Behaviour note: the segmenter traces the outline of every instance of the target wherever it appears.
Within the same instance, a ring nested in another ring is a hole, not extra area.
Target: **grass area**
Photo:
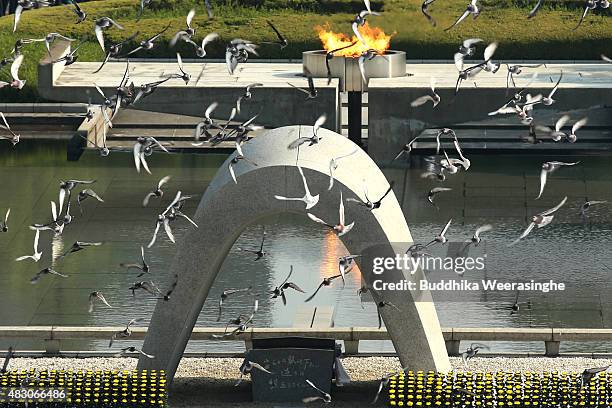
[[[208,21],[204,1],[184,0],[154,0],[140,21],[136,21],[139,2],[134,0],[98,0],[80,4],[88,14],[87,21],[75,25],[76,18],[69,8],[60,6],[23,12],[16,34],[12,33],[13,15],[0,18],[0,51],[7,56],[18,38],[41,38],[51,30],[86,42],[78,52],[80,61],[94,61],[103,59],[103,54],[95,39],[93,25],[96,18],[109,16],[124,26],[126,30],[109,29],[105,35],[108,41],[119,41],[137,31],[141,32],[137,41],[152,35],[168,24],[172,25],[158,47],[151,51],[138,53],[134,57],[173,57],[178,50],[186,59],[195,57],[192,47],[182,44],[173,49],[168,48],[168,41],[177,30],[184,28],[187,11],[195,6],[197,13],[194,21],[197,29],[196,38],[201,39],[206,33],[217,31],[222,40],[212,44],[208,52],[210,58],[223,58],[226,43],[233,38],[240,37],[256,42],[274,40],[274,35],[265,22],[270,18],[291,44],[281,52],[277,46],[263,44],[260,50],[261,58],[300,58],[302,50],[321,48],[313,26],[328,23],[333,31],[351,33],[350,23],[357,12],[363,8],[362,2],[355,0],[241,0],[218,2],[212,1],[216,17]],[[382,16],[369,18],[370,24],[382,27],[387,33],[393,33],[392,48],[406,51],[409,59],[450,59],[463,38],[477,37],[501,43],[495,56],[500,59],[598,59],[601,52],[612,56],[612,28],[611,9],[589,14],[580,28],[572,31],[578,20],[582,9],[582,1],[547,1],[535,18],[528,20],[526,16],[537,0],[480,0],[482,12],[477,20],[468,19],[450,32],[443,32],[464,10],[468,0],[447,0],[431,4],[430,11],[439,24],[433,28],[420,12],[421,0],[386,0],[373,2],[373,8],[382,12]],[[38,99],[36,90],[37,64],[45,52],[42,42],[24,47],[25,61],[19,74],[28,81],[22,90],[0,89],[0,98],[6,101],[34,101]],[[9,76],[6,67],[0,78]]]

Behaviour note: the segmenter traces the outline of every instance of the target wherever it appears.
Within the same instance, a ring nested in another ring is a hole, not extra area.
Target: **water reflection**
[[[135,173],[128,154],[112,154],[108,159],[87,153],[76,163],[65,162],[65,145],[47,144],[24,144],[13,150],[0,149],[1,214],[9,205],[12,209],[10,233],[0,235],[0,258],[2,281],[0,288],[0,325],[75,325],[92,326],[121,325],[135,317],[150,317],[156,301],[142,293],[133,296],[127,288],[137,280],[137,272],[118,267],[123,262],[138,259],[140,247],[151,239],[156,213],[167,204],[165,199],[151,203],[149,208],[141,208],[142,199],[161,176],[173,175],[166,192],[170,200],[178,189],[195,197],[184,210],[192,215],[204,189],[223,160],[221,156],[161,155],[152,157],[153,176]],[[440,299],[436,306],[442,326],[535,327],[611,327],[612,321],[610,270],[612,255],[612,225],[609,206],[593,207],[589,225],[583,225],[578,209],[585,199],[612,200],[612,183],[605,175],[609,158],[588,158],[584,166],[554,175],[542,199],[534,202],[538,187],[538,167],[543,158],[489,157],[473,157],[470,172],[447,180],[453,191],[437,197],[438,211],[425,200],[426,192],[438,183],[420,178],[421,170],[385,169],[387,176],[396,182],[396,193],[408,220],[415,242],[427,242],[452,217],[449,238],[467,240],[478,226],[488,222],[495,226],[482,243],[488,257],[486,269],[470,278],[525,279],[564,279],[572,289],[568,292],[521,296],[525,303],[530,300],[533,307],[511,317],[508,309],[514,301],[514,293],[471,293],[458,300]],[[254,225],[245,230],[229,253],[198,319],[197,325],[225,327],[227,320],[252,309],[252,298],[238,297],[229,300],[220,322],[216,322],[219,296],[225,288],[249,286],[262,295],[255,326],[270,327],[292,326],[294,316],[323,278],[338,274],[338,258],[348,253],[338,238],[301,215],[280,215],[265,220],[267,256],[254,263],[254,255],[239,251],[237,247],[259,247],[262,225]],[[42,260],[38,263],[14,263],[14,257],[32,250],[32,234],[27,225],[49,219],[49,201],[56,199],[59,180],[69,178],[96,178],[95,191],[106,199],[104,203],[91,202],[59,238],[46,231],[41,237]],[[362,310],[357,293],[361,283],[358,268],[348,275],[344,288],[340,279],[320,291],[308,306],[334,305],[336,326],[377,326],[376,306],[366,302]],[[539,229],[518,246],[508,248],[506,244],[516,238],[525,227],[527,217],[550,205],[566,194],[569,202],[550,227]],[[161,235],[154,249],[145,253],[151,268],[151,278],[165,288],[172,279],[166,274],[175,253],[175,246]],[[279,298],[268,301],[268,292],[285,279],[292,264],[295,268],[291,279],[308,293],[288,292],[286,307]],[[60,258],[66,244],[76,241],[103,241],[105,245]],[[98,308],[87,314],[88,294],[99,289],[115,308]],[[30,277],[49,264],[71,278],[44,277],[37,285],[29,285]],[[239,350],[240,344],[191,344],[192,351]],[[541,344],[502,344],[497,350],[539,351]],[[66,348],[107,348],[108,342],[72,342]],[[180,223],[175,232],[179,239],[190,226]],[[39,348],[40,344],[16,343],[18,349]],[[377,343],[367,347],[390,350],[390,346]],[[579,349],[592,351],[592,346],[576,345]],[[609,345],[599,345],[598,351],[609,351]],[[8,346],[7,341],[0,341],[0,349]]]
[[[63,235],[53,236],[51,245],[52,253],[52,258],[51,265],[54,269],[56,267],[58,258],[60,258],[64,253],[64,242],[62,236]]]

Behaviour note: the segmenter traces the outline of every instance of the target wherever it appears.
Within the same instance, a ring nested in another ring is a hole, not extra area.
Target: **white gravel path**
[[[530,371],[539,372],[543,371],[580,372],[589,367],[612,365],[612,359],[596,359],[583,357],[557,358],[534,357],[530,358],[482,357],[470,360],[467,368],[471,371]],[[137,359],[131,358],[16,358],[11,361],[9,369],[24,369],[28,368],[51,369],[131,370],[136,368]],[[225,380],[238,378],[238,369],[242,360],[235,358],[183,358],[176,374],[176,378],[207,378],[213,380]],[[399,369],[400,365],[398,358],[382,357],[365,357],[361,358],[350,357],[342,359],[344,366],[354,381],[370,381],[378,379],[382,374]],[[465,371],[461,358],[451,357],[451,362],[455,370]]]

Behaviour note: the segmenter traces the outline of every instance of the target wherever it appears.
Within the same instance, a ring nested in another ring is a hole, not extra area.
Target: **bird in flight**
[[[16,258],[16,261],[22,261],[28,259],[30,259],[37,263],[41,258],[43,252],[39,250],[39,247],[40,229],[31,227],[30,228],[35,230],[35,234],[34,241],[33,245],[34,251],[33,255],[29,255],[23,256]]]
[[[313,77],[311,73],[308,69],[309,68],[303,67],[304,73],[307,79],[308,88],[306,89],[301,88],[291,83],[287,82],[287,84],[300,91],[307,95],[306,100],[313,99],[318,96],[318,91],[315,86]]]
[[[8,232],[8,220],[11,210],[12,209],[8,208],[3,221],[1,219],[0,222],[0,232]]]
[[[307,216],[312,220],[329,228],[336,233],[339,237],[344,235],[348,233],[354,226],[355,222],[349,223],[351,224],[346,224],[345,217],[345,212],[342,195],[342,192],[340,192],[339,218],[338,224],[333,225],[328,223],[317,217],[311,213],[307,213]]]
[[[514,245],[531,233],[531,232],[535,227],[540,228],[544,227],[552,222],[554,217],[555,212],[559,210],[567,201],[567,195],[561,202],[554,207],[533,216],[530,223],[521,236],[511,243],[509,246],[513,246]]]
[[[369,198],[367,186],[365,182],[363,187],[365,200],[358,199],[352,198],[347,198],[346,201],[349,202],[354,202],[361,206],[365,207],[369,210],[372,211],[375,209],[381,208],[380,207],[384,198],[391,192],[394,185],[394,181],[391,181],[387,189],[380,199],[373,201]]]
[[[290,266],[290,271],[288,275],[284,281],[279,285],[274,288],[271,292],[271,299],[278,298],[280,296],[284,305],[288,304],[287,303],[285,291],[290,288],[302,293],[306,293],[299,286],[292,282],[288,282],[293,272],[293,265]]]
[[[141,262],[139,263],[121,263],[120,266],[127,269],[128,271],[131,269],[136,269],[142,271],[136,277],[140,277],[148,273],[150,273],[150,268],[145,259],[144,248],[145,247],[141,246]]]
[[[551,174],[562,167],[578,165],[581,162],[571,162],[549,161],[551,162],[546,162],[542,164],[541,168],[540,179],[540,190],[538,195],[535,199],[539,199],[542,195],[547,182],[547,178],[549,174]]]
[[[248,375],[255,369],[261,372],[266,373],[271,375],[273,373],[265,368],[259,363],[253,362],[245,358],[239,369],[240,373],[240,378],[235,384],[235,386],[239,386],[241,383],[245,375]]]
[[[121,357],[127,355],[131,353],[138,353],[143,356],[150,359],[155,359],[154,355],[148,354],[137,348],[133,346],[129,346],[131,347],[122,348],[120,352],[115,355],[117,357]]]
[[[110,348],[116,340],[129,338],[132,334],[131,326],[132,326],[136,323],[140,322],[144,320],[144,318],[136,318],[129,321],[125,329],[114,333],[110,340],[109,347]]]
[[[147,207],[151,198],[162,198],[164,193],[162,189],[163,185],[166,184],[170,180],[171,176],[166,176],[159,180],[159,181],[153,190],[148,193],[145,197],[142,204],[143,207]]]
[[[332,400],[331,395],[317,387],[313,382],[308,379],[307,378],[306,382],[310,387],[318,393],[318,395],[309,397],[302,398],[302,402],[306,404],[309,403],[320,401],[324,403],[330,403]]]
[[[306,143],[310,143],[307,145],[310,146],[319,143],[322,138],[318,136],[318,131],[326,121],[326,116],[327,115],[323,114],[316,120],[313,129],[313,135],[310,137],[300,137],[288,145],[288,149],[292,150],[297,148]]]
[[[108,307],[113,308],[107,301],[102,293],[98,291],[95,291],[90,293],[89,298],[89,306],[88,313],[92,313],[94,309],[95,303],[96,301],[100,301]]]
[[[310,192],[305,176],[301,167],[297,166],[299,172],[302,179],[305,192],[305,196],[297,198],[286,197],[278,195],[273,196],[278,200],[287,201],[303,201],[306,205],[306,210],[313,208],[319,201],[319,194],[313,196]]]
[[[31,284],[35,284],[45,275],[53,275],[58,276],[63,278],[67,278],[69,276],[60,273],[56,271],[52,268],[50,267],[46,267],[48,268],[43,269],[36,274],[30,281]]]
[[[225,302],[231,295],[247,293],[247,294],[251,294],[252,287],[248,286],[250,287],[238,289],[225,289],[221,294],[220,299],[218,305],[218,316],[216,322],[220,321],[222,315],[223,307],[223,306]]]
[[[459,24],[464,20],[471,14],[475,20],[480,14],[480,9],[477,4],[477,0],[471,0],[469,4],[467,6],[464,12],[454,23],[454,24],[443,30],[447,31],[453,28]]]
[[[339,164],[338,161],[342,159],[347,158],[355,154],[359,151],[359,147],[353,151],[347,154],[342,155],[331,159],[329,164],[330,180],[328,190],[329,192],[333,188],[334,180],[334,171],[338,169]]]
[[[264,250],[264,246],[266,235],[265,227],[263,227],[262,230],[262,236],[259,248],[257,249],[246,249],[238,246],[238,250],[241,251],[248,252],[252,253],[256,255],[255,261],[256,261],[262,258],[267,254]]]
[[[466,351],[461,354],[464,365],[467,366],[467,362],[474,357],[475,357],[479,350],[484,349],[489,349],[489,347],[488,346],[477,343],[472,343],[466,350]]]
[[[306,299],[305,302],[309,302],[310,301],[315,297],[322,287],[327,287],[331,285],[334,280],[338,278],[342,278],[344,276],[341,274],[337,274],[339,275],[334,275],[323,279],[313,294]]]

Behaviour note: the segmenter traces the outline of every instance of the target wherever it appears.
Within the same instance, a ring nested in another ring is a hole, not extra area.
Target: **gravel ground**
[[[302,404],[274,404],[252,403],[249,382],[245,381],[238,387],[234,387],[241,360],[236,358],[183,358],[177,372],[170,395],[170,406],[180,408],[205,407],[237,407],[285,408],[303,406]],[[351,384],[340,389],[336,388],[333,394],[334,401],[327,406],[351,408],[371,406],[370,402],[378,386],[378,381],[382,374],[399,369],[400,365],[397,358],[382,357],[344,358],[343,363],[352,380]],[[585,368],[612,365],[612,359],[596,359],[583,357],[557,358],[535,357],[531,358],[481,357],[470,360],[467,368],[471,371],[535,371],[582,372]],[[132,358],[16,358],[10,361],[9,369],[44,368],[54,369],[129,370],[135,369],[137,360]],[[456,370],[465,370],[461,358],[451,357],[451,363]]]
[[[467,368],[471,371],[552,371],[581,372],[587,367],[612,365],[612,359],[597,359],[584,357],[556,358],[534,357],[528,358],[488,357],[470,359]],[[9,369],[22,369],[34,367],[40,368],[104,370],[108,369],[131,370],[136,368],[137,359],[131,358],[15,358],[11,360]],[[229,380],[239,378],[238,369],[242,360],[235,358],[183,358],[176,374],[176,378],[207,378],[211,380]],[[349,357],[342,360],[347,371],[354,381],[369,381],[378,379],[384,373],[399,369],[400,365],[398,358],[384,357]],[[457,357],[450,357],[454,370],[465,371],[461,358]]]

